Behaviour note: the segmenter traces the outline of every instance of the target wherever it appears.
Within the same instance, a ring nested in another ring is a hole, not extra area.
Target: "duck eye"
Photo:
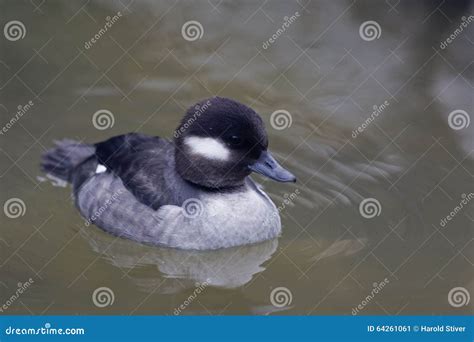
[[[237,146],[241,144],[242,143],[242,139],[238,136],[234,135],[228,138],[229,144],[233,146]]]

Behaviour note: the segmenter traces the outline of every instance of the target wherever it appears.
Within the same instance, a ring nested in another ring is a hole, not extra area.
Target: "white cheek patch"
[[[230,154],[230,150],[220,141],[216,139],[208,137],[201,137],[191,136],[185,138],[184,142],[189,148],[192,154],[200,155],[209,159],[218,160],[224,161],[229,159]]]
[[[99,174],[107,171],[107,169],[104,165],[100,164],[98,164],[95,172],[97,174]]]

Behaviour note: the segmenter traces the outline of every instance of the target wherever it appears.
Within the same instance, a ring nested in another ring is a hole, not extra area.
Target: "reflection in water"
[[[270,258],[279,244],[277,239],[258,244],[248,246],[211,251],[189,251],[167,248],[150,247],[120,238],[114,239],[93,227],[89,229],[81,229],[81,234],[87,241],[95,252],[105,255],[108,261],[113,265],[120,268],[131,269],[138,266],[151,265],[156,266],[158,270],[154,276],[147,274],[147,279],[133,278],[134,282],[145,291],[154,292],[162,281],[162,277],[179,280],[174,284],[167,283],[166,293],[171,293],[196,286],[195,283],[206,283],[211,286],[231,289],[241,287],[251,281],[252,277],[266,269],[261,265]]]

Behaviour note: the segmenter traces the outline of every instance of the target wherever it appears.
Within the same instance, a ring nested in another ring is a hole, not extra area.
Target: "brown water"
[[[473,6],[467,2],[425,2],[339,1],[304,2],[216,1],[204,2],[107,1],[39,3],[0,1],[1,25],[19,19],[27,29],[23,39],[12,41],[0,37],[0,110],[2,127],[14,117],[17,107],[32,101],[33,106],[0,136],[0,203],[15,197],[23,201],[22,216],[13,219],[2,212],[0,234],[0,302],[9,304],[3,314],[171,314],[183,304],[182,314],[349,314],[361,303],[360,314],[473,314],[472,302],[457,308],[449,304],[448,294],[455,286],[473,294],[473,271],[474,185],[474,123],[458,131],[449,126],[448,114],[461,109],[473,120],[473,61],[474,23],[469,24],[444,50],[439,46],[462,22],[461,17],[473,14]],[[277,205],[290,198],[281,211],[283,230],[282,238],[259,245],[209,252],[191,252],[150,247],[115,238],[92,226],[86,228],[70,197],[71,189],[55,186],[38,169],[39,156],[55,139],[70,138],[91,142],[132,131],[170,137],[184,110],[199,99],[215,95],[231,97],[254,107],[265,119],[272,149],[285,166],[298,176],[297,184],[278,184],[258,178]],[[203,26],[202,38],[192,41],[184,40],[181,30],[184,22],[196,20]],[[111,111],[114,125],[101,131],[93,126],[92,115],[102,108]],[[372,19],[380,25],[380,38],[366,41],[359,34],[359,25]],[[114,293],[114,303],[101,309],[93,303],[93,292],[103,286]],[[269,116],[278,109],[291,113],[291,126],[280,130],[273,128]],[[364,218],[358,208],[365,198],[375,198],[380,204],[379,216]],[[105,25],[107,15],[115,22],[87,50],[84,45]],[[468,202],[445,225],[439,222],[464,200]],[[34,282],[13,301],[9,299],[29,278]],[[272,305],[271,292],[278,287],[286,288],[277,302]],[[371,116],[373,120],[358,135],[352,132]],[[381,113],[372,114],[375,104]],[[285,31],[281,30],[287,16]]]

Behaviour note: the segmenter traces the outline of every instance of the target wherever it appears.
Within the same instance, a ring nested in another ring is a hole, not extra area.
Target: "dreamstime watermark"
[[[467,19],[464,15],[461,19],[462,20],[461,24],[449,35],[450,36],[440,43],[440,48],[444,50],[450,44],[463,32],[465,28],[467,28],[469,24],[473,21],[474,21],[474,16],[470,15]]]
[[[200,217],[204,210],[204,207],[203,202],[196,198],[190,198],[186,200],[185,200],[182,205],[181,207],[181,211],[184,216],[188,218],[195,218]]]
[[[468,290],[466,288],[462,287],[454,287],[449,291],[448,296],[448,303],[453,307],[457,308],[468,305],[470,301],[470,294]]]
[[[22,199],[18,198],[9,198],[4,204],[3,208],[5,215],[9,218],[10,218],[14,219],[25,215],[26,211],[26,205],[24,201]]]
[[[440,226],[444,228],[447,224],[449,220],[450,221],[460,212],[467,206],[472,199],[474,199],[474,193],[470,192],[472,193],[466,194],[462,194],[461,196],[462,200],[459,203],[459,204],[454,207],[448,215],[440,219]]]
[[[100,109],[93,114],[92,118],[92,122],[94,127],[99,130],[105,130],[114,126],[115,120],[113,113],[111,111],[104,109]]]
[[[273,128],[277,130],[283,130],[292,126],[292,117],[290,113],[286,110],[280,109],[273,112],[270,117],[270,123],[272,127]]]
[[[98,219],[100,218],[100,217],[110,206],[111,205],[118,200],[123,191],[124,190],[120,189],[116,191],[105,201],[105,203],[98,208],[85,222],[85,226],[88,226]]]
[[[359,205],[359,211],[360,213],[364,218],[371,219],[375,217],[380,215],[381,213],[382,208],[380,203],[377,199],[373,198],[367,198],[363,200],[362,200],[360,204]]]
[[[17,284],[17,288],[14,294],[9,297],[1,306],[0,304],[0,313],[2,313],[9,309],[13,304],[16,300],[18,300],[23,293],[35,282],[32,278],[29,278],[26,282],[22,283],[21,282]]]
[[[373,106],[373,110],[370,116],[359,126],[354,130],[352,132],[352,138],[354,139],[366,129],[381,113],[383,113],[390,104],[389,101],[385,100],[381,105],[375,105]]]
[[[212,104],[210,100],[208,100],[208,101],[201,105],[199,105],[199,104],[194,107],[194,111],[193,115],[180,125],[179,129],[175,130],[174,135],[175,138],[179,138],[197,119],[198,118],[209,108]]]
[[[354,316],[356,315],[368,305],[383,288],[389,283],[389,279],[385,277],[385,279],[380,282],[381,283],[374,282],[373,284],[373,288],[369,294],[355,307],[352,310],[352,315]]]
[[[262,44],[262,48],[266,50],[267,49],[288,29],[300,16],[300,14],[297,10],[293,15],[284,17],[284,22],[269,39]]]
[[[102,308],[113,305],[113,304],[115,300],[115,295],[112,289],[111,289],[107,287],[100,287],[96,289],[95,289],[92,295],[92,300],[95,306]]]
[[[280,212],[280,213],[285,210],[288,205],[292,205],[296,199],[300,194],[300,190],[299,189],[295,189],[295,191],[291,193],[290,194],[286,193],[283,195],[284,199],[277,207],[278,212]]]
[[[288,206],[293,205],[295,201],[301,193],[299,189],[295,189],[292,193],[285,193],[283,196],[284,199],[277,205],[276,206],[277,211],[272,212],[272,214],[266,217],[263,223],[265,225],[273,223],[275,218],[279,216],[282,212],[286,210]]]
[[[85,335],[85,329],[81,328],[53,328],[50,323],[45,323],[44,327],[36,328],[21,328],[9,326],[9,327],[5,329],[5,334],[8,335]]]
[[[469,115],[466,111],[458,109],[453,111],[448,115],[448,123],[450,127],[454,130],[460,130],[466,128],[470,125],[470,117]]]
[[[199,22],[194,20],[190,20],[183,24],[181,31],[182,36],[186,41],[190,41],[190,42],[198,40],[202,38],[203,36],[204,30],[202,24]]]
[[[362,39],[366,41],[372,41],[380,38],[382,31],[380,25],[375,21],[370,20],[372,21],[366,21],[361,24],[359,28],[359,34]]]
[[[34,102],[30,100],[26,104],[22,105],[18,105],[16,113],[14,113],[11,119],[4,125],[0,131],[0,135],[4,135],[9,129],[13,127],[20,118],[24,115],[34,106]]]
[[[270,301],[272,305],[278,308],[282,308],[288,306],[290,306],[293,300],[293,296],[291,291],[288,288],[284,287],[276,287],[271,291],[270,296]]]
[[[111,17],[109,16],[106,17],[106,22],[100,30],[89,40],[84,43],[84,48],[87,50],[91,48],[109,29],[111,29],[114,24],[122,17],[122,14],[119,10],[116,14]]]
[[[195,286],[196,286],[192,294],[187,297],[182,304],[175,308],[173,312],[175,316],[177,316],[181,314],[181,312],[185,310],[198,296],[200,294],[204,291],[209,284],[206,280],[202,283],[196,283]]]
[[[12,41],[17,41],[24,38],[26,35],[26,28],[24,24],[20,21],[16,20],[12,20],[5,24],[4,29],[4,35],[7,40]]]

